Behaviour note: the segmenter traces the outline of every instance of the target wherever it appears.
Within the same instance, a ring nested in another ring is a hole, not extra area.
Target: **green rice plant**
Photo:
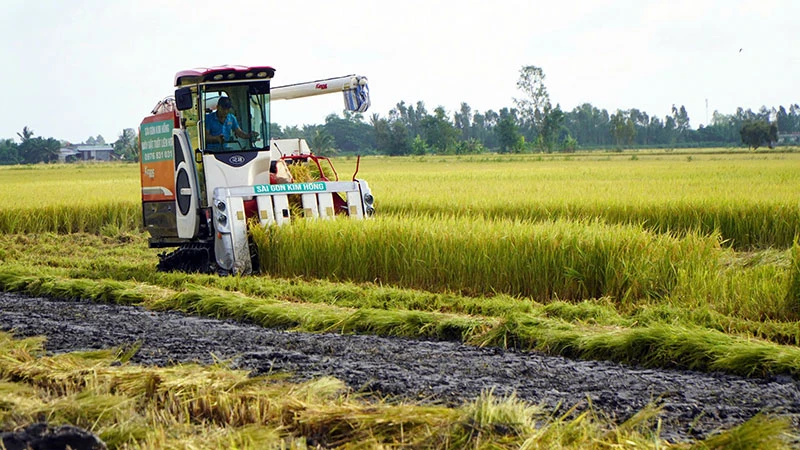
[[[173,292],[203,286],[207,294],[224,291],[236,292],[255,299],[303,304],[331,305],[353,309],[408,310],[501,317],[509,315],[529,314],[561,319],[570,322],[611,326],[647,325],[657,323],[693,325],[728,333],[759,338],[782,344],[799,345],[800,333],[791,310],[783,311],[786,285],[768,280],[788,280],[788,260],[785,252],[753,253],[730,262],[729,250],[722,250],[717,268],[700,267],[692,278],[680,270],[677,284],[668,298],[644,299],[628,304],[622,304],[610,297],[580,301],[550,300],[540,304],[529,298],[492,293],[478,296],[466,296],[452,292],[438,293],[365,283],[347,283],[295,277],[284,279],[270,276],[220,277],[207,275],[155,272],[156,250],[147,249],[144,235],[135,235],[112,238],[85,234],[63,235],[46,234],[36,236],[0,235],[0,244],[9,256],[0,271],[0,284],[7,290],[24,291],[38,295],[62,295],[72,298],[90,298],[104,291],[111,302],[133,304],[169,296]],[[97,281],[102,285],[112,280],[126,282],[112,292],[86,285]]]
[[[791,425],[787,420],[779,418],[772,418],[759,414],[744,423],[724,432],[713,435],[691,446],[692,450],[709,450],[714,449],[737,450],[748,450],[792,448],[791,441],[797,438],[791,434]]]
[[[796,377],[800,375],[800,348],[728,335],[721,332],[694,326],[655,323],[645,326],[625,328],[613,327],[586,327],[555,320],[529,316],[516,316],[508,318],[484,334],[472,336],[471,344],[519,348],[578,358],[615,361],[643,366],[667,368],[671,367],[704,371],[720,371],[747,376],[762,376],[774,374],[785,374]]]
[[[344,283],[296,278],[283,279],[271,277],[223,277],[154,272],[157,250],[147,250],[143,235],[126,235],[110,238],[81,234],[62,236],[52,234],[33,236],[0,236],[0,243],[12,261],[38,267],[63,267],[62,276],[91,279],[108,278],[121,281],[133,279],[168,288],[183,289],[188,283],[240,292],[247,295],[296,302],[327,303],[351,308],[406,309],[500,316],[513,313],[531,313],[537,306],[533,299],[493,293],[477,296],[465,296],[450,292],[436,293],[423,290],[410,291],[386,285]],[[790,325],[794,313],[785,309],[785,285],[788,275],[788,262],[780,251],[767,258],[754,254],[734,264],[725,261],[730,259],[727,249],[714,260],[722,261],[695,269],[691,277],[687,271],[678,271],[678,281],[669,297],[653,300],[649,304],[635,303],[625,306],[609,298],[598,303],[620,308],[615,314],[635,315],[634,321],[649,323],[653,321],[682,322],[687,321],[726,332],[743,332],[784,343],[796,342],[799,331]],[[592,320],[598,323],[615,324],[630,323],[601,312],[569,312],[563,300],[542,313],[552,316],[568,317],[572,320]],[[557,304],[565,305],[555,314]],[[660,311],[669,311],[662,319]]]
[[[130,231],[137,230],[141,225],[141,204],[133,202],[110,202],[106,203],[67,205],[53,205],[36,208],[28,207],[9,207],[0,209],[0,231],[7,233],[44,233],[48,232],[65,234],[82,232],[95,233],[108,232],[113,229]]]
[[[541,408],[534,407],[516,398],[514,394],[500,399],[494,395],[493,390],[483,391],[475,401],[464,408],[465,417],[464,422],[468,423],[465,429],[465,441],[475,439],[475,435],[491,431],[502,434],[513,434],[519,436],[527,436],[535,430],[535,417],[544,415]]]
[[[726,202],[720,200],[655,202],[651,200],[638,204],[612,200],[601,200],[597,203],[590,203],[583,199],[555,203],[551,198],[535,204],[504,205],[502,201],[487,206],[464,203],[461,207],[432,201],[432,205],[404,204],[396,209],[390,209],[390,205],[380,204],[382,213],[407,217],[422,215],[433,216],[443,215],[480,216],[496,219],[545,220],[561,219],[582,220],[600,217],[610,223],[627,224],[644,224],[646,228],[654,232],[675,234],[700,233],[709,235],[717,233],[722,237],[725,245],[739,249],[745,249],[789,246],[800,229],[800,209],[792,205],[779,205],[744,201]]]
[[[796,315],[800,315],[800,244],[796,239],[790,251],[791,259],[790,271],[788,279],[785,299],[786,309],[792,312]]]
[[[0,209],[25,207],[34,209],[50,206],[85,205],[119,202],[130,202],[137,201],[141,198],[139,165],[127,163],[88,163],[84,164],[47,164],[20,166],[0,166]]]
[[[716,239],[692,235],[679,239],[649,233],[641,227],[606,225],[598,221],[529,223],[506,220],[496,221],[447,217],[435,218],[419,217],[413,220],[383,218],[362,222],[301,222],[289,227],[274,227],[253,230],[253,238],[258,247],[261,269],[276,276],[322,278],[340,281],[373,282],[438,292],[454,291],[476,295],[499,293],[545,300],[553,298],[576,300],[609,296],[621,301],[639,298],[656,298],[668,295],[677,283],[679,269],[691,270],[708,264],[718,246]]]
[[[712,315],[719,313],[724,316],[735,316],[759,322],[775,321],[780,322],[797,321],[800,317],[799,311],[793,307],[789,295],[791,271],[790,266],[791,254],[787,251],[768,250],[756,252],[735,252],[730,249],[724,249],[719,252],[715,262],[704,267],[698,267],[692,271],[679,271],[679,281],[669,297],[670,304],[681,305],[694,311],[703,311]]]
[[[372,157],[362,158],[360,174],[369,180],[377,198],[379,214],[401,217],[451,215],[516,220],[588,220],[599,218],[611,223],[640,224],[655,232],[677,234],[697,232],[705,234],[719,233],[725,245],[740,249],[763,248],[788,248],[800,232],[800,209],[794,199],[800,179],[800,157],[794,152],[756,158],[749,154],[701,152],[694,154],[692,164],[686,164],[683,154],[670,155],[652,152],[637,152],[638,161],[604,155],[582,154],[565,159],[523,155],[496,157],[389,158]],[[130,218],[121,220],[125,225],[138,227],[141,222],[139,167],[133,164],[87,164],[83,165],[44,165],[0,168],[0,212],[14,211],[0,215],[0,230],[11,232],[15,230],[70,232],[80,230],[95,232],[99,227],[87,215],[84,220],[71,210],[99,204],[130,203]],[[47,211],[33,221],[39,210],[53,206],[67,208]]]
[[[798,159],[795,154],[768,160],[753,160],[745,155],[699,156],[689,165],[676,158],[640,155],[640,161],[633,162],[615,158],[604,161],[588,157],[567,161],[558,160],[538,161],[533,158],[502,158],[505,164],[478,158],[448,159],[442,163],[432,161],[394,160],[391,165],[376,166],[374,161],[366,159],[363,164],[378,199],[380,213],[407,217],[417,215],[437,216],[443,214],[536,220],[601,218],[614,223],[642,223],[654,231],[675,233],[698,232],[708,233],[719,232],[726,244],[738,248],[761,247],[789,247],[798,231],[800,209],[793,200],[798,184]]]
[[[148,253],[141,240],[137,251],[126,242],[107,237],[79,234],[68,236],[51,234],[36,236],[5,236],[0,239],[9,252],[21,256],[0,265],[0,289],[71,298],[84,298],[124,304],[142,304],[159,309],[177,309],[210,316],[242,319],[261,324],[314,331],[351,332],[473,341],[490,330],[496,330],[498,338],[489,341],[496,345],[525,348],[541,344],[540,349],[555,354],[572,355],[587,336],[608,334],[635,327],[646,333],[658,327],[714,330],[744,337],[756,337],[780,344],[797,345],[800,335],[790,316],[779,321],[747,316],[747,306],[720,313],[727,303],[709,296],[705,303],[693,301],[681,275],[670,297],[622,305],[611,297],[570,303],[560,300],[540,304],[525,298],[492,294],[488,297],[464,297],[453,293],[437,294],[407,291],[387,286],[343,284],[319,280],[309,283],[297,278],[284,280],[267,277],[224,277],[154,272],[155,259],[130,265],[126,260]],[[720,370],[755,374],[792,371],[794,354],[789,351],[790,359],[776,360],[755,341],[736,356],[724,356],[721,349],[712,359],[729,361]],[[788,270],[781,252],[738,258],[736,263],[725,263],[725,277],[749,278],[748,271],[762,266]],[[688,364],[695,360],[691,353],[704,351],[704,340],[695,340],[673,351],[678,353],[650,363],[658,366],[673,360]],[[587,357],[613,359],[638,358],[631,345],[623,340],[614,345],[615,351],[597,350]],[[534,317],[540,334],[499,324],[498,320],[508,317]],[[741,345],[732,340],[714,347],[723,349]],[[670,333],[656,334],[655,341],[666,343]],[[727,295],[734,300],[739,294],[757,291],[731,291]],[[784,292],[782,286],[772,286],[773,291]],[[65,251],[70,257],[54,258]],[[462,316],[479,312],[483,317]],[[481,308],[483,302],[494,305]],[[751,301],[739,301],[744,306]]]
[[[673,301],[669,303],[653,304],[644,304],[638,305],[621,321],[600,323],[604,325],[617,324],[623,326],[634,324],[641,327],[647,327],[656,324],[679,325],[690,325],[721,332],[726,334],[765,340],[779,344],[786,345],[800,346],[800,330],[797,326],[797,321],[790,318],[779,320],[770,320],[763,317],[748,318],[734,312],[724,314],[715,310],[715,304],[707,304],[703,306],[692,306]]]
[[[312,165],[297,163],[299,164],[291,164],[287,165],[288,168],[294,182],[298,183],[303,182],[307,182],[315,180],[315,178],[311,171]]]
[[[534,314],[541,312],[543,316],[557,318],[569,322],[573,322],[577,321],[590,323],[605,324],[620,324],[625,322],[613,303],[613,299],[603,297],[597,300],[586,300],[576,303],[572,303],[559,300],[551,302],[531,312]]]
[[[571,321],[531,314],[513,314],[503,317],[482,317],[402,310],[357,309],[247,297],[206,287],[177,291],[153,287],[142,289],[134,282],[120,282],[113,290],[105,286],[105,280],[72,279],[47,274],[54,270],[42,270],[42,275],[34,276],[6,270],[0,265],[0,290],[13,290],[41,295],[68,291],[80,298],[101,297],[104,301],[119,302],[121,297],[155,310],[179,310],[213,317],[237,319],[266,326],[290,328],[303,331],[371,334],[456,340],[483,346],[487,345],[540,351],[563,356],[615,361],[658,367],[692,368],[698,370],[715,370],[750,376],[782,374],[800,377],[800,354],[798,348],[724,333],[692,324],[683,319],[675,323],[662,320],[639,321],[639,315],[628,319],[603,319],[600,308],[594,308],[593,316],[613,323],[594,323],[582,320]]]

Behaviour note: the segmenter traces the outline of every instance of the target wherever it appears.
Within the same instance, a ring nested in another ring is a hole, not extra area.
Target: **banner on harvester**
[[[305,183],[277,184],[269,184],[255,185],[254,190],[256,194],[283,193],[289,194],[296,193],[302,193],[323,192],[327,190],[325,182],[307,182]]]
[[[142,197],[143,201],[173,200],[175,191],[174,170],[174,152],[172,132],[174,125],[174,113],[169,112],[146,118],[141,124],[139,133],[141,149],[140,161],[141,173]]]

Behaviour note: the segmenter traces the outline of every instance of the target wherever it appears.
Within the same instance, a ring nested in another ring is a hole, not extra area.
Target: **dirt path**
[[[725,375],[678,371],[638,369],[608,362],[578,361],[532,353],[470,347],[456,343],[376,337],[288,332],[229,321],[193,317],[178,313],[155,313],[140,308],[26,297],[0,293],[0,330],[13,330],[17,336],[47,335],[47,350],[55,352],[104,348],[142,342],[133,362],[158,365],[191,361],[210,363],[215,357],[233,361],[234,366],[259,374],[273,371],[292,372],[298,380],[327,375],[341,379],[354,389],[455,404],[475,398],[484,390],[491,389],[498,395],[515,393],[522,399],[553,408],[559,404],[567,408],[590,401],[594,408],[612,417],[626,418],[653,399],[663,405],[662,437],[673,440],[683,440],[705,436],[717,429],[728,429],[761,411],[790,415],[796,428],[800,430],[800,382],[787,377],[768,379],[749,379]]]

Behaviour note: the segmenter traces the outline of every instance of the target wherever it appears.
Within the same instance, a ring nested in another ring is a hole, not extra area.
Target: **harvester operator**
[[[232,103],[230,97],[220,97],[218,101],[216,110],[206,114],[205,120],[206,142],[207,149],[224,149],[226,142],[232,142],[234,136],[244,139],[258,139],[258,132],[247,133],[242,130],[236,118],[230,111],[232,107]]]

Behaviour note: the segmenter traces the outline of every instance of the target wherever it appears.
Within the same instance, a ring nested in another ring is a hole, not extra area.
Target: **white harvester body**
[[[158,268],[164,270],[181,270],[241,274],[251,273],[257,263],[249,238],[248,226],[288,225],[297,215],[307,219],[332,219],[339,216],[362,220],[373,213],[373,198],[367,182],[354,177],[351,181],[328,180],[320,166],[320,161],[331,161],[314,155],[304,139],[270,139],[269,103],[273,99],[290,99],[337,92],[343,92],[346,110],[363,112],[370,106],[367,78],[353,75],[271,88],[269,83],[275,71],[270,67],[221,66],[179,72],[175,78],[175,97],[163,100],[142,123],[140,130],[143,222],[150,235],[150,247],[179,247],[175,252],[163,255]],[[319,167],[320,179],[294,183],[286,165],[313,163]]]

